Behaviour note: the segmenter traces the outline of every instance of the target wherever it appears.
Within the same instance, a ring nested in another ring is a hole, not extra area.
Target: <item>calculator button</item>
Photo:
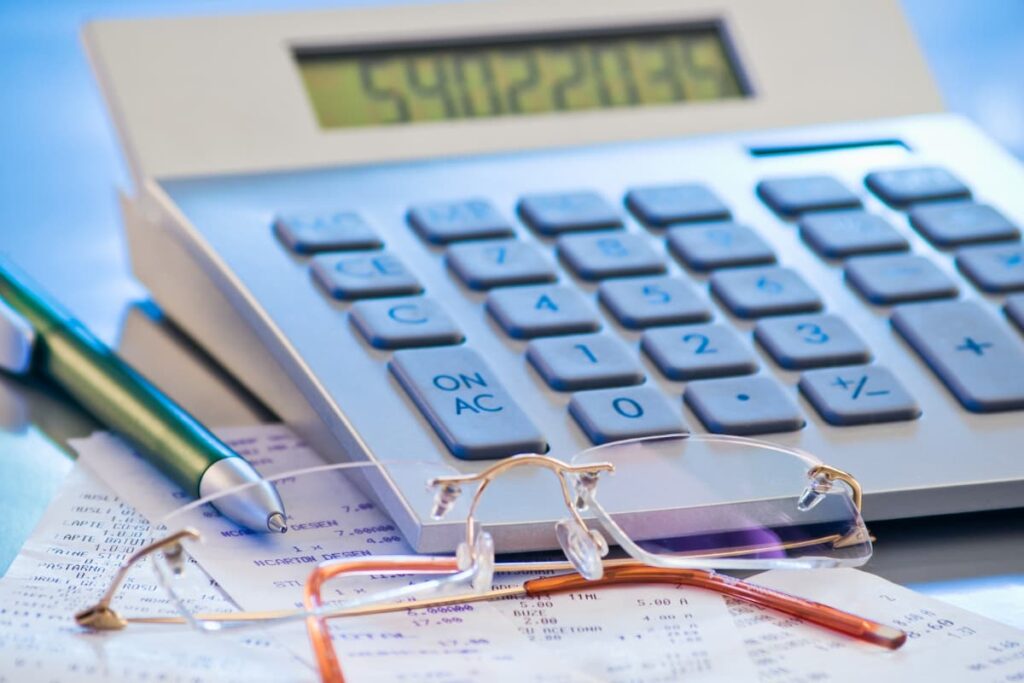
[[[829,314],[815,314],[784,317],[759,321],[754,330],[754,337],[769,353],[780,366],[786,369],[801,369],[834,365],[864,363],[871,359],[871,352],[863,340],[839,317]]]
[[[758,196],[776,212],[786,216],[794,216],[811,211],[859,207],[861,202],[853,192],[833,177],[822,175],[815,176],[776,178],[761,181],[756,188]]]
[[[295,253],[308,254],[331,251],[370,249],[380,248],[384,244],[370,227],[358,214],[350,212],[334,212],[328,213],[289,214],[277,217],[274,222],[273,229],[278,238]]]
[[[1023,333],[1024,331],[1024,294],[1018,294],[1007,298],[1005,306],[1005,311],[1010,320],[1014,322]]]
[[[860,257],[847,261],[844,277],[869,302],[882,305],[929,299],[955,297],[958,293],[958,287],[955,281],[948,276],[926,257],[908,254]]]
[[[377,348],[386,349],[457,344],[464,340],[464,336],[446,312],[434,300],[424,297],[405,298],[365,301],[354,304],[351,311],[351,316],[354,323],[370,344]]]
[[[474,350],[462,346],[445,348],[397,351],[389,363],[389,368],[455,457],[469,460],[499,458],[521,453],[544,453],[547,449],[546,441],[535,426],[516,404],[489,367]]]
[[[569,405],[569,410],[588,437],[596,445],[628,439],[660,435],[684,433],[688,431],[678,410],[658,391],[649,386],[623,388],[581,392],[573,395]]]
[[[676,380],[689,380],[712,377],[751,374],[757,371],[757,362],[752,352],[732,329],[717,324],[666,327],[648,330],[642,336],[641,347],[666,377]]]
[[[441,202],[416,205],[410,208],[407,217],[410,224],[423,239],[435,244],[447,244],[455,241],[510,236],[514,233],[513,228],[494,206],[486,200],[473,198],[461,201]]]
[[[775,262],[775,254],[769,245],[754,231],[746,226],[731,222],[720,222],[674,228],[668,231],[668,245],[673,254],[683,263],[693,270],[703,272],[721,268],[772,263]]]
[[[922,206],[912,209],[909,214],[910,221],[914,228],[936,246],[942,248],[978,243],[1014,240],[1020,237],[1020,230],[998,211],[991,206],[969,202],[953,202]]]
[[[419,282],[396,257],[386,252],[365,252],[361,253],[336,255],[321,255],[313,258],[312,271],[315,279],[333,298],[347,300],[366,298],[416,294],[424,290]]]
[[[534,340],[527,347],[527,357],[539,373],[553,390],[566,391],[639,384],[644,381],[644,373],[633,353],[619,340],[607,335],[595,334],[566,336]]]
[[[519,201],[519,212],[524,221],[540,234],[550,236],[570,231],[589,230],[621,227],[621,221],[618,211],[597,193],[582,191],[578,192],[528,195]]]
[[[1024,245],[1019,243],[1010,245],[999,245],[965,248],[957,253],[956,262],[961,271],[967,275],[979,288],[987,292],[997,293],[1024,290]]]
[[[453,245],[447,249],[446,261],[450,269],[471,289],[484,290],[501,286],[557,281],[557,273],[547,257],[532,244],[513,239],[507,240],[476,242]]]
[[[557,250],[560,257],[572,270],[580,278],[593,281],[612,277],[661,273],[667,269],[664,259],[651,248],[647,237],[623,232],[620,233],[600,233],[562,236],[558,239]]]
[[[853,255],[897,251],[905,251],[910,248],[908,241],[882,217],[857,209],[808,214],[800,219],[799,226],[801,238],[820,255],[827,258],[845,258]]]
[[[626,195],[625,201],[630,210],[645,224],[652,227],[663,227],[674,223],[725,220],[730,217],[730,210],[713,192],[703,185],[695,183],[643,187],[631,189]]]
[[[816,311],[822,309],[822,301],[814,290],[793,270],[781,267],[769,267],[717,271],[710,276],[710,291],[728,307],[733,314],[741,318],[754,318],[763,316]]]
[[[680,278],[664,277],[613,280],[602,283],[598,291],[598,297],[602,304],[611,311],[620,324],[627,328],[638,329],[654,326],[709,321],[711,314],[707,305],[691,286]]]
[[[972,301],[948,301],[904,306],[897,309],[891,318],[893,326],[926,362],[967,410],[974,412],[991,412],[1024,408],[1024,343],[1008,331],[1005,326],[980,304]]]
[[[891,372],[880,366],[855,366],[846,368],[814,370],[804,373],[799,382],[799,389],[827,423],[842,426],[909,420],[917,419],[922,414],[918,404]]]
[[[804,427],[806,421],[792,399],[774,379],[762,376],[698,381],[688,384],[684,393],[684,400],[701,421],[709,432],[739,435],[746,435],[795,431]]]
[[[486,308],[510,337],[521,339],[584,332],[597,331],[600,327],[599,319],[589,302],[575,289],[556,285],[535,286],[504,288],[491,291],[486,300]]]
[[[915,168],[889,170],[870,173],[865,177],[865,185],[889,205],[902,206],[917,202],[970,197],[970,190],[962,182],[945,169],[937,167]]]

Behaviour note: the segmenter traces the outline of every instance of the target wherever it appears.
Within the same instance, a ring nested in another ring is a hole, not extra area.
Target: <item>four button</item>
[[[561,391],[571,391],[643,383],[644,375],[635,353],[617,339],[607,335],[595,334],[591,335],[575,335],[533,340],[527,347],[527,357],[551,388]]]
[[[577,289],[556,285],[542,285],[499,289],[491,291],[486,300],[486,308],[509,336],[519,339],[527,339],[543,336],[597,331],[601,324],[591,305]]]
[[[958,295],[957,283],[926,257],[908,254],[865,257],[854,258],[848,262],[845,271],[846,278],[861,295],[871,303],[882,305],[921,300],[952,297]]]
[[[412,206],[408,213],[409,223],[423,239],[435,244],[447,244],[454,241],[509,236],[514,233],[512,227],[490,202],[482,199],[470,199],[461,201],[439,202]]]
[[[578,277],[591,281],[614,277],[660,273],[666,270],[665,260],[653,250],[647,237],[639,235],[621,232],[619,233],[599,233],[561,236],[558,240],[557,249],[559,255]]]
[[[706,186],[695,183],[686,184],[653,186],[632,189],[626,194],[625,201],[630,210],[645,224],[652,227],[663,227],[674,223],[725,220],[730,217],[729,208]]]
[[[710,279],[711,292],[724,303],[733,314],[741,318],[755,318],[764,316],[816,311],[822,308],[822,302],[817,294],[796,271],[781,267],[747,268],[714,272]]]
[[[536,194],[523,197],[519,204],[519,212],[524,221],[540,234],[547,236],[553,236],[564,232],[613,228],[621,227],[621,219],[617,210],[597,193],[584,191],[564,193]]]
[[[692,270],[703,272],[721,268],[773,263],[775,259],[775,254],[769,245],[751,228],[732,222],[721,222],[674,228],[668,231],[668,246],[675,256]]]

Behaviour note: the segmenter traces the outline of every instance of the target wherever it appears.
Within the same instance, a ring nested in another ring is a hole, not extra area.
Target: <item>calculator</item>
[[[472,473],[516,453],[546,453],[562,460],[597,444],[678,432],[749,435],[806,450],[861,480],[867,519],[890,519],[1017,506],[1024,495],[1024,192],[1023,167],[966,120],[944,112],[896,2],[758,2],[754,0],[590,2],[573,1],[416,6],[272,15],[96,22],[86,29],[86,43],[136,182],[124,216],[134,272],[173,320],[327,459],[345,461],[429,462]],[[564,513],[538,472],[522,474],[483,514],[502,552],[557,548],[551,522]],[[449,550],[459,530],[450,522],[432,520],[424,481],[396,472],[371,490],[419,552]],[[645,508],[645,492],[658,482],[636,482],[634,507],[655,528],[677,510]]]

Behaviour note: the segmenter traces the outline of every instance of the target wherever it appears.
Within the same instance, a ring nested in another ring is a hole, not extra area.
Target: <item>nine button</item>
[[[666,377],[676,380],[688,380],[735,375],[751,374],[757,371],[757,362],[753,354],[733,330],[722,325],[710,324],[658,328],[645,331],[641,341],[641,347]]]
[[[357,302],[352,308],[351,315],[354,323],[370,344],[377,348],[387,349],[454,344],[464,341],[464,335],[441,307],[428,297],[412,297]]]
[[[954,297],[958,292],[957,284],[929,259],[918,255],[900,255],[861,257],[848,261],[845,272],[846,279],[871,303],[882,305],[929,299]]]
[[[289,214],[278,217],[275,221],[273,227],[275,233],[281,241],[293,251],[300,254],[311,254],[320,252],[379,248],[384,245],[379,238],[362,218],[358,214],[350,212],[334,212],[330,213]]]
[[[416,205],[409,209],[408,218],[411,225],[423,239],[435,244],[447,244],[454,241],[508,236],[514,234],[512,228],[505,219],[489,201],[474,198],[461,201],[441,202]]]
[[[1020,238],[1020,230],[997,210],[990,206],[971,202],[949,202],[922,206],[912,209],[909,214],[911,224],[934,245],[941,248],[954,247],[967,244],[1012,240]]]
[[[557,250],[559,255],[580,278],[590,281],[613,277],[659,273],[666,271],[666,265],[662,257],[653,250],[646,237],[622,232],[620,233],[600,233],[562,236],[558,239]]]
[[[1024,245],[1018,243],[1010,245],[995,245],[967,248],[960,250],[956,258],[957,265],[978,287],[987,292],[997,293],[1024,290]]]
[[[453,245],[447,250],[446,261],[449,267],[470,289],[483,290],[501,286],[557,281],[557,274],[545,255],[533,245],[513,239],[467,243]]]
[[[747,268],[714,272],[709,279],[712,293],[724,303],[733,314],[741,318],[754,318],[763,316],[816,311],[822,309],[822,302],[816,293],[796,271],[782,267]]]
[[[845,426],[916,419],[921,413],[919,406],[894,375],[882,366],[860,366],[846,368],[817,370],[804,373],[799,382],[799,388],[827,423],[834,425]]]
[[[601,334],[565,336],[534,340],[527,347],[527,357],[551,388],[561,391],[568,391],[625,385],[639,384],[644,381],[644,374],[633,353],[619,339]]]
[[[520,215],[532,228],[542,235],[551,236],[570,231],[590,230],[621,227],[621,220],[615,208],[609,204],[597,193],[585,191],[528,195],[521,199],[518,207]]]
[[[865,184],[882,199],[891,205],[899,207],[916,202],[970,197],[970,191],[962,182],[945,169],[937,167],[919,167],[881,171],[870,173],[865,177]]]
[[[652,326],[698,322],[710,319],[711,315],[706,304],[693,288],[680,278],[664,277],[613,280],[602,283],[598,291],[599,300],[606,306],[623,326],[632,329],[640,329]]]
[[[684,393],[684,400],[710,432],[740,435],[746,435],[795,431],[804,427],[805,420],[794,402],[776,381],[768,377],[755,376],[747,378],[734,378],[698,381],[688,384]]]
[[[600,326],[599,319],[589,303],[577,289],[555,285],[540,285],[536,286],[505,288],[491,291],[486,300],[487,309],[509,336],[519,339],[528,339],[541,336],[597,331]]]
[[[668,232],[668,246],[675,256],[693,270],[703,272],[720,268],[773,263],[776,257],[770,246],[751,228],[730,221],[672,228]]]
[[[839,317],[829,314],[815,314],[761,320],[754,329],[754,337],[772,356],[781,367],[788,369],[800,369],[836,365],[863,363],[870,360],[871,352],[863,340]]]
[[[364,252],[336,255],[322,255],[313,257],[312,271],[315,279],[332,297],[345,300],[365,298],[416,294],[422,291],[422,287],[418,281],[396,257],[387,252]]]
[[[625,201],[630,210],[645,224],[652,227],[664,227],[674,223],[724,220],[730,217],[730,210],[712,191],[702,184],[689,183],[687,184],[652,186],[631,189],[626,195]]]
[[[862,254],[896,251],[906,251],[909,247],[907,240],[882,217],[859,209],[808,214],[799,221],[800,236],[820,255],[827,258],[842,258]]]
[[[678,410],[668,402],[662,393],[651,386],[633,387],[582,392],[573,395],[569,405],[570,412],[593,443],[598,445],[614,441],[658,435],[682,433],[687,431]]]
[[[812,211],[859,207],[861,202],[854,193],[833,177],[822,175],[778,178],[761,181],[757,186],[757,194],[775,211],[786,216],[793,216]]]

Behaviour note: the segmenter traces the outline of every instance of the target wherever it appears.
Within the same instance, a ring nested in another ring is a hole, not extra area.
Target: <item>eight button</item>
[[[410,208],[407,218],[412,226],[423,239],[435,244],[447,244],[454,241],[508,236],[514,234],[512,228],[505,219],[489,201],[475,198],[461,201],[443,202],[416,205]]]
[[[619,233],[601,233],[563,236],[558,239],[557,250],[560,257],[580,278],[591,281],[614,277],[660,273],[666,271],[666,265],[662,257],[651,248],[647,238],[638,235],[623,232]]]
[[[501,286],[557,281],[557,274],[545,255],[533,245],[516,240],[498,240],[451,245],[447,251],[446,261],[450,269],[471,289],[483,290]]]
[[[764,376],[699,381],[688,384],[684,393],[684,400],[710,432],[738,435],[745,435],[797,431],[805,426],[805,420],[792,399],[775,380]]]
[[[829,314],[817,314],[785,317],[760,321],[755,328],[754,337],[772,356],[781,367],[788,369],[800,369],[836,365],[863,363],[870,359],[871,353],[864,341],[839,317]]]
[[[663,227],[674,223],[724,220],[730,217],[730,210],[712,191],[702,184],[689,183],[674,185],[651,186],[632,189],[626,194],[625,201],[630,210],[645,224],[652,227]]]
[[[906,251],[909,247],[907,240],[882,217],[859,209],[808,214],[799,221],[800,236],[820,255],[827,258],[841,258],[861,254],[897,251]]]
[[[453,344],[459,344],[465,337],[444,310],[434,300],[424,297],[412,297],[358,302],[352,306],[351,316],[354,323],[370,344],[377,348],[386,349]]]
[[[315,279],[333,298],[346,300],[420,293],[423,288],[413,274],[394,256],[387,252],[364,252],[338,255],[322,255],[313,257],[312,271]]]
[[[959,268],[981,289],[988,292],[997,293],[1024,290],[1024,245],[1019,243],[1011,245],[1001,245],[974,247],[960,250],[957,255],[956,262]]]
[[[696,271],[705,272],[719,268],[774,263],[775,256],[770,246],[751,228],[731,221],[673,228],[668,231],[668,246],[675,256],[690,268]]]
[[[602,283],[598,291],[599,300],[606,306],[623,326],[632,329],[640,329],[652,326],[698,322],[710,319],[711,314],[706,304],[693,288],[680,278],[664,277],[613,280]]]
[[[757,186],[757,193],[764,202],[777,212],[786,216],[794,216],[811,211],[859,207],[861,202],[854,193],[833,177],[822,175],[779,178],[761,181]]]
[[[957,284],[930,260],[922,256],[910,254],[862,257],[848,261],[845,271],[846,279],[871,303],[882,305],[929,299],[955,297],[958,292]]]
[[[873,172],[866,176],[865,183],[873,192],[890,205],[899,207],[916,202],[970,197],[970,191],[962,182],[945,169],[937,167],[921,167]]]
[[[644,380],[644,374],[634,355],[620,340],[607,335],[596,334],[566,336],[534,340],[527,347],[527,357],[552,389],[563,391],[568,391],[624,385],[641,384]]]
[[[659,435],[683,433],[688,431],[677,409],[668,402],[662,393],[650,386],[634,387],[583,392],[575,394],[570,401],[569,410],[593,443],[598,445],[614,441]]]
[[[518,210],[524,221],[540,234],[550,236],[571,231],[589,230],[621,227],[621,220],[617,210],[609,204],[597,193],[585,191],[564,193],[536,194],[523,197],[519,203]]]
[[[917,419],[922,413],[917,403],[892,373],[880,366],[861,366],[845,368],[816,370],[804,373],[799,382],[799,388],[827,423],[834,425],[846,426]]]
[[[645,331],[641,341],[641,348],[654,362],[666,377],[676,380],[690,380],[711,377],[751,374],[757,371],[757,362],[753,354],[732,329],[719,324],[661,327]]]
[[[733,314],[741,318],[754,318],[764,316],[817,311],[822,308],[821,299],[796,271],[782,267],[748,268],[714,272],[710,278],[711,292],[726,305]]]
[[[320,252],[379,248],[384,245],[367,223],[358,214],[350,212],[334,212],[330,213],[287,214],[279,217],[274,221],[273,229],[278,238],[293,251],[300,254],[311,254]]]
[[[997,210],[988,205],[969,202],[953,202],[921,206],[911,210],[909,216],[911,224],[934,245],[941,248],[952,247],[968,244],[1013,240],[1020,237],[1020,230]]]
[[[491,291],[486,300],[486,308],[509,336],[519,339],[529,339],[534,337],[596,331],[601,327],[596,313],[580,292],[572,288],[555,285],[504,288]]]

